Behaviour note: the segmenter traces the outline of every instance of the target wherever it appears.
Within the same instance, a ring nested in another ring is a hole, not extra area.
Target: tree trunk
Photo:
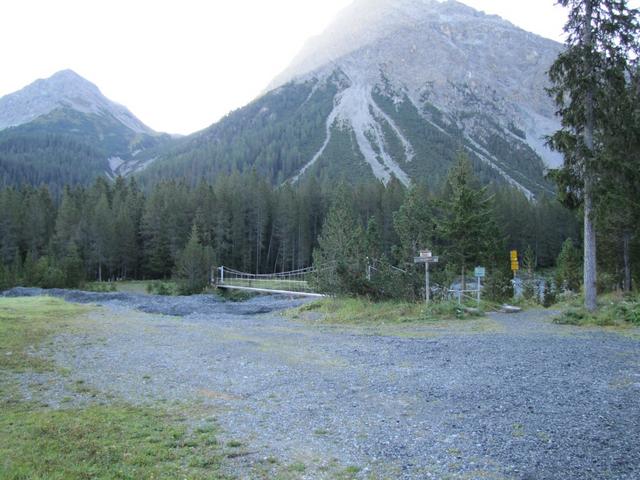
[[[466,290],[466,280],[465,271],[465,267],[464,265],[462,266],[461,275],[462,284],[461,287],[462,291]],[[464,296],[464,293],[463,294]]]
[[[584,207],[584,284],[585,308],[591,312],[595,311],[597,307],[597,285],[596,280],[597,276],[596,263],[596,234],[595,223],[593,219],[593,202],[591,190],[592,187],[590,178],[586,177],[585,182]]]
[[[623,249],[624,271],[624,279],[623,288],[625,292],[630,292],[632,287],[631,271],[630,248],[631,236],[631,232],[625,231],[623,234]]]
[[[597,289],[596,280],[597,276],[596,257],[596,231],[593,216],[593,185],[591,159],[594,147],[594,98],[593,85],[587,91],[585,102],[585,117],[584,142],[589,152],[584,160],[584,284],[585,308],[592,313],[597,307]],[[585,17],[584,44],[592,50],[593,42],[592,22],[593,12],[593,0],[587,0],[585,7]],[[593,69],[592,65],[588,65],[589,70]]]

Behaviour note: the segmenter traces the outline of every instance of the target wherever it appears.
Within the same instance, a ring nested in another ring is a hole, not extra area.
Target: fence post
[[[222,267],[219,267],[220,275],[220,284],[224,284],[224,266],[220,266]]]

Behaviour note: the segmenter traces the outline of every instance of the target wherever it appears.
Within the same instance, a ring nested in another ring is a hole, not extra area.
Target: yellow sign
[[[518,254],[517,250],[513,250],[510,252],[511,260],[511,268],[514,272],[519,270]]]

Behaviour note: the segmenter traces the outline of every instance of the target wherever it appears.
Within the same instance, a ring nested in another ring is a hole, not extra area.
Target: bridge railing
[[[310,279],[314,272],[313,266],[301,269],[285,272],[278,272],[270,274],[254,274],[240,271],[223,266],[218,269],[218,273],[217,286],[224,288],[254,289],[256,290],[316,294],[310,284]]]

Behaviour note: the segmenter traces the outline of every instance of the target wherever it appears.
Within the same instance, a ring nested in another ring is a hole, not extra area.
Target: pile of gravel
[[[293,307],[302,304],[305,300],[291,298],[281,295],[255,297],[244,302],[237,303],[227,302],[222,298],[216,295],[168,296],[164,296],[115,292],[91,292],[75,290],[16,287],[1,293],[3,297],[21,297],[48,296],[57,297],[73,303],[90,304],[128,308],[147,313],[181,317],[197,314],[205,315],[230,312],[237,315],[252,315],[266,313]]]

